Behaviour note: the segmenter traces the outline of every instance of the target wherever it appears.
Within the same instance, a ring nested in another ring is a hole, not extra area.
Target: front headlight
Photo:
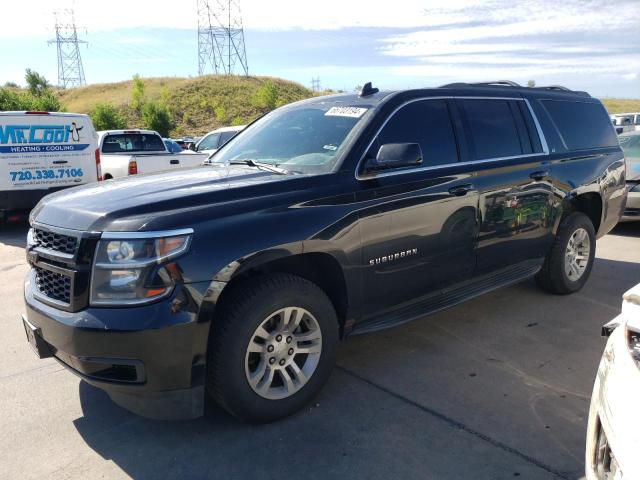
[[[625,325],[625,337],[629,351],[636,363],[640,366],[640,331],[629,327],[627,322]]]
[[[175,231],[130,233],[118,232],[107,232],[102,235],[97,247],[92,276],[90,301],[92,305],[124,305],[148,303],[166,295],[171,291],[179,274],[176,266],[171,260],[187,252],[191,241],[193,230],[185,229]]]

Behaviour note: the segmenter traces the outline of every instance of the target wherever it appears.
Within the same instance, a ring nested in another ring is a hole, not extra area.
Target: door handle
[[[536,181],[540,181],[544,179],[549,176],[549,172],[547,171],[535,171],[537,172],[533,172],[529,175],[531,179],[532,179]]]
[[[170,162],[170,164],[178,164],[181,162],[177,159],[171,159]]]
[[[461,185],[457,185],[448,189],[449,193],[455,196],[463,196],[473,189],[473,185],[471,184],[463,184]]]

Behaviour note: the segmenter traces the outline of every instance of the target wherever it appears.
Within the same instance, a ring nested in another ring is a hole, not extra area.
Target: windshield
[[[233,139],[212,157],[212,162],[221,163],[249,160],[275,165],[291,173],[317,174],[330,172],[344,149],[356,125],[361,122],[369,108],[322,105],[311,105],[276,110],[258,121],[241,134]]]

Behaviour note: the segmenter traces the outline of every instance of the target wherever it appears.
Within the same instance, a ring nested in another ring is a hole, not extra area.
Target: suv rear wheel
[[[208,357],[207,389],[216,402],[232,414],[242,420],[256,422],[268,422],[290,415],[303,407],[317,394],[328,378],[334,363],[338,337],[338,320],[331,301],[321,289],[308,280],[290,274],[274,274],[257,278],[237,288],[225,299],[221,314],[212,326]]]
[[[542,268],[537,277],[538,284],[552,293],[561,294],[568,294],[573,293],[581,289],[588,279],[593,265],[596,245],[595,232],[592,222],[583,212],[573,212],[564,218],[560,225],[553,245],[548,253]]]

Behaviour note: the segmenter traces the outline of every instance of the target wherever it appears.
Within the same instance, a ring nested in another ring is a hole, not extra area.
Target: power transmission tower
[[[85,76],[80,53],[79,44],[87,44],[87,42],[78,39],[74,13],[72,9],[54,11],[56,39],[47,41],[48,45],[57,44],[58,78],[58,85],[64,88],[81,86],[86,85]]]
[[[316,78],[312,78],[311,83],[311,88],[313,92],[318,93],[320,92],[320,78],[318,77],[314,77]]]
[[[197,0],[198,24],[198,75],[203,75],[210,71],[216,74],[233,74],[238,64],[241,71],[248,76],[248,67],[246,54],[242,21],[239,4],[239,0]]]

